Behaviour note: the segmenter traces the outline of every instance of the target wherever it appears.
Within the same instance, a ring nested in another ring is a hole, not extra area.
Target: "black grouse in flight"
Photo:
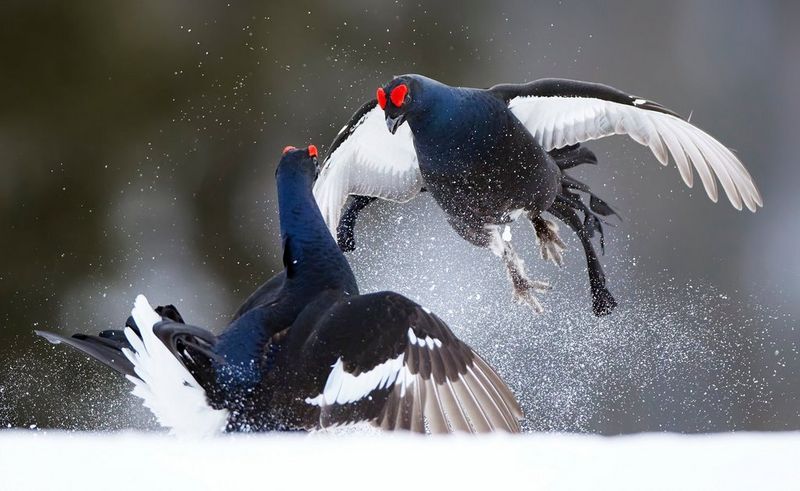
[[[544,258],[561,265],[564,246],[555,223],[543,217],[545,212],[563,222],[577,233],[586,255],[594,314],[609,314],[616,305],[590,238],[598,232],[603,240],[603,218],[616,213],[584,184],[569,176],[565,170],[583,163],[596,163],[595,156],[580,143],[622,133],[649,147],[660,163],[667,165],[671,154],[685,183],[692,187],[694,166],[710,199],[719,199],[715,175],[731,203],[739,210],[743,205],[753,211],[764,203],[751,177],[737,157],[717,140],[661,105],[605,85],[562,79],[544,79],[525,84],[501,84],[488,89],[454,88],[420,75],[403,75],[377,90],[377,97],[363,105],[336,137],[323,163],[313,191],[328,226],[344,251],[353,249],[353,227],[359,211],[377,198],[404,203],[426,190],[444,210],[453,229],[472,244],[487,248],[503,259],[513,286],[514,298],[541,312],[542,308],[534,294],[546,290],[546,283],[529,279],[510,242],[508,224],[523,215],[532,223]],[[355,196],[343,214],[342,210],[350,195]]]
[[[228,431],[307,430],[367,421],[388,430],[401,429],[439,433],[453,431],[478,432],[497,430],[519,432],[520,407],[509,388],[483,359],[457,338],[440,318],[403,296],[390,292],[360,295],[349,264],[328,231],[311,192],[316,172],[316,147],[305,149],[287,147],[276,171],[284,270],[259,288],[244,302],[220,336],[185,323],[173,306],[151,308],[144,296],[138,296],[126,329],[101,332],[98,336],[77,334],[69,338],[47,332],[37,333],[54,343],[64,343],[78,349],[126,376],[135,386],[132,393],[143,399],[162,425],[179,434],[211,434]]]

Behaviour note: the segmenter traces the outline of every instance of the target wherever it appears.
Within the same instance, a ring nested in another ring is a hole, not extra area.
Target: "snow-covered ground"
[[[74,490],[247,489],[407,489],[516,489],[633,490],[800,489],[800,433],[742,433],[688,436],[669,434],[646,434],[618,437],[554,434],[501,435],[481,437],[460,436],[431,438],[406,435],[343,434],[230,436],[203,440],[182,440],[156,433],[84,433],[0,431],[0,490],[54,489]]]

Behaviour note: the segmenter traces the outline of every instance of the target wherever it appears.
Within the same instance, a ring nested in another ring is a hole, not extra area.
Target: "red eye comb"
[[[284,155],[290,151],[295,150],[296,150],[296,147],[292,146],[286,146],[283,150],[282,154]]]
[[[378,103],[381,108],[381,109],[385,109],[387,101],[386,94],[383,88],[378,88],[377,91],[377,99]]]
[[[310,157],[312,157],[316,158],[318,154],[318,151],[316,146],[312,144],[308,146],[308,153]]]
[[[393,104],[397,107],[401,107],[408,92],[408,88],[405,84],[401,84],[394,88],[391,93],[390,97]]]

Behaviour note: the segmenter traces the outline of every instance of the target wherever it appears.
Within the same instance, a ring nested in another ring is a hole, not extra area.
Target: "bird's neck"
[[[283,258],[288,280],[329,288],[341,287],[347,290],[355,290],[355,280],[350,267],[327,227],[312,193],[312,177],[292,168],[278,173],[277,180],[281,237],[283,245]]]

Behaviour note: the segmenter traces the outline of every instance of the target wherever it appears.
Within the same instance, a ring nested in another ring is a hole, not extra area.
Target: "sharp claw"
[[[529,305],[537,314],[543,312],[543,307],[536,297],[535,293],[544,293],[550,289],[550,285],[546,282],[530,280],[525,273],[524,266],[524,261],[515,254],[509,242],[501,240],[497,227],[493,231],[495,235],[492,251],[504,260],[509,278],[513,287],[513,298],[517,303]],[[550,241],[541,241],[543,257],[550,257],[555,262],[560,259],[560,252],[557,245]],[[549,231],[545,230],[544,237],[549,237]]]
[[[541,281],[533,281],[527,280],[525,285],[521,286],[515,286],[513,293],[513,300],[519,304],[528,306],[538,314],[545,312],[542,306],[535,294],[545,293],[552,288],[548,283]]]
[[[529,288],[539,293],[544,293],[552,289],[551,285],[549,283],[540,281],[532,281]]]
[[[513,300],[517,303],[521,305],[526,305],[530,307],[535,313],[540,314],[544,312],[544,310],[541,304],[538,300],[530,291],[521,291],[515,290],[513,294]]]
[[[558,233],[559,228],[557,224],[548,220],[541,219],[534,225],[537,241],[540,245],[542,258],[546,261],[550,261],[559,266],[563,266],[563,257],[562,252],[566,249],[566,245],[560,237]]]
[[[541,248],[541,252],[542,258],[546,261],[550,261],[559,266],[563,266],[563,258],[562,254],[563,248],[554,243],[542,243]]]

